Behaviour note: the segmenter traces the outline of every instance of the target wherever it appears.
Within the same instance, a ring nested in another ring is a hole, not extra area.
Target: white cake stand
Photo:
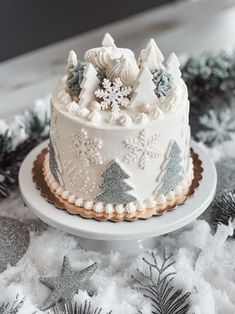
[[[202,149],[197,144],[193,142],[191,146],[201,159],[204,170],[203,174],[203,178],[198,189],[193,197],[188,199],[184,204],[179,206],[174,210],[163,215],[145,220],[139,220],[132,222],[121,222],[115,223],[107,221],[103,222],[96,221],[92,219],[85,219],[78,216],[70,215],[65,211],[56,209],[53,205],[49,204],[36,188],[32,178],[32,171],[33,163],[37,156],[47,145],[49,141],[45,141],[31,151],[22,163],[19,174],[19,183],[22,195],[24,200],[30,209],[41,219],[48,224],[54,227],[79,237],[81,247],[92,250],[106,252],[113,250],[125,252],[130,255],[137,254],[146,249],[156,246],[158,241],[157,236],[165,234],[178,229],[191,222],[206,210],[213,198],[215,193],[217,178],[215,166],[212,161]]]

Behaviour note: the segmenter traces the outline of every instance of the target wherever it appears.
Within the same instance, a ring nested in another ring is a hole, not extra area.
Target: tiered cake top
[[[82,120],[86,123],[100,127],[116,128],[119,127],[132,127],[141,126],[147,123],[156,121],[175,112],[188,98],[187,89],[181,77],[181,73],[179,67],[179,61],[173,52],[164,65],[164,57],[153,39],[148,42],[146,48],[142,50],[137,61],[134,54],[130,49],[118,48],[115,44],[113,38],[107,33],[102,42],[102,46],[88,50],[84,56],[84,62],[79,61],[75,52],[71,50],[68,57],[67,72],[67,77],[60,81],[53,94],[53,102],[60,110],[69,115]]]

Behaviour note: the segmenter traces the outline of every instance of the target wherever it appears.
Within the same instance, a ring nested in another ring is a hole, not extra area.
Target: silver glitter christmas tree
[[[96,197],[96,201],[98,202],[102,202],[105,204],[124,204],[135,201],[137,199],[134,197],[126,192],[134,189],[123,180],[130,178],[129,177],[120,166],[117,161],[113,161],[109,167],[105,170],[101,176],[103,177],[103,182],[100,186],[101,189],[103,189],[103,192]]]
[[[55,180],[60,184],[59,175],[60,177],[59,172],[58,162],[57,164],[55,149],[53,145],[52,140],[50,140],[49,145],[49,164],[51,172]]]
[[[168,149],[166,154],[166,158],[163,163],[161,167],[162,168],[162,172],[158,178],[157,181],[158,185],[154,192],[157,195],[165,195],[167,194],[176,188],[182,180],[183,178],[181,174],[180,175],[182,168],[181,161],[182,163],[181,151],[176,141],[171,141],[169,144]]]

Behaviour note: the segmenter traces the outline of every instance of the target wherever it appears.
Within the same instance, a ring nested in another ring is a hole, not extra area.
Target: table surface
[[[105,32],[110,32],[119,46],[128,47],[132,49],[138,54],[141,48],[145,46],[147,39],[151,37],[154,38],[166,57],[173,51],[182,58],[187,54],[197,54],[201,52],[209,50],[216,51],[225,49],[232,50],[235,46],[235,38],[234,34],[235,24],[235,0],[205,0],[201,1],[184,1],[164,6],[102,27],[79,35],[7,61],[0,63],[0,118],[9,118],[24,108],[30,107],[37,98],[41,98],[50,93],[55,83],[65,72],[65,64],[68,53],[70,49],[76,50],[81,59],[86,50],[94,46],[98,46]]]

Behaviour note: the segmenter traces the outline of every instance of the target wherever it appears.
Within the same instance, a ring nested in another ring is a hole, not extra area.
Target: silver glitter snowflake
[[[120,111],[120,106],[124,107],[128,107],[128,106],[130,102],[127,96],[131,93],[132,90],[130,86],[123,86],[123,84],[120,78],[116,78],[113,83],[108,80],[109,79],[104,79],[102,83],[103,89],[98,89],[95,93],[96,97],[102,99],[101,103],[101,110],[105,110],[111,107],[112,111],[116,112]]]
[[[101,164],[103,163],[103,159],[99,151],[102,147],[102,141],[96,138],[94,138],[88,137],[88,134],[86,130],[82,129],[81,129],[79,133],[73,133],[72,136],[72,143],[71,147],[72,153],[75,157],[78,157],[80,161],[83,166],[89,166],[90,163]]]
[[[208,111],[208,114],[206,114],[199,118],[199,121],[200,125],[205,129],[200,131],[196,134],[197,139],[201,141],[210,145],[211,145],[223,142],[231,139],[231,133],[235,131],[235,121],[232,113],[230,110],[226,109],[226,110],[219,112],[221,113],[216,113],[215,111],[211,110]]]
[[[157,152],[156,147],[156,145],[159,139],[159,134],[155,134],[149,137],[147,135],[145,129],[141,130],[136,138],[131,138],[124,141],[124,146],[130,151],[124,156],[123,160],[128,163],[137,163],[140,169],[145,169],[150,162],[150,159],[154,159],[160,156],[160,152],[159,147]]]

